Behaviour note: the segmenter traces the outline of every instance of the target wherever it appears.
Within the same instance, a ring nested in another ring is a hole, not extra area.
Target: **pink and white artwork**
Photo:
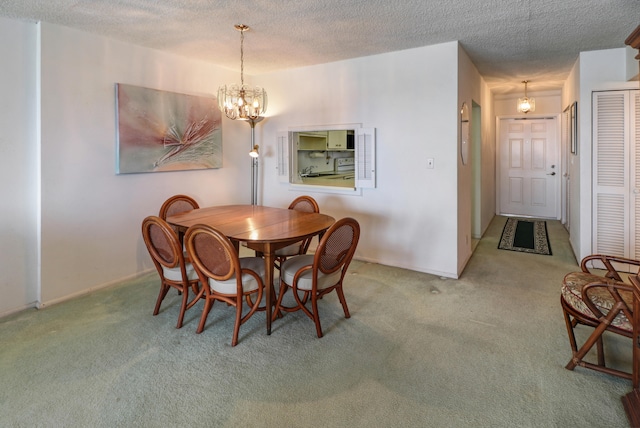
[[[218,168],[222,167],[222,144],[221,113],[217,106],[216,98],[182,94],[123,84],[116,84],[117,132],[117,174]]]

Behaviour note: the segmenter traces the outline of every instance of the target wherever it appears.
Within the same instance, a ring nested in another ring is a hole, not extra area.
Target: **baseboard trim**
[[[113,281],[94,286],[62,297],[45,301],[38,301],[35,306],[38,309],[43,309],[52,305],[58,304],[75,298],[89,294],[93,292],[119,284],[123,282],[131,280],[150,273],[151,272],[155,272],[154,268],[144,271],[135,273],[131,275],[117,279]]]

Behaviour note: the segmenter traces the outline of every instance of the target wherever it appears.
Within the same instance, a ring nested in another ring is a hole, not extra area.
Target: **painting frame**
[[[215,97],[179,93],[120,83],[115,83],[116,111],[116,174],[122,174],[213,169],[222,168],[222,116]]]

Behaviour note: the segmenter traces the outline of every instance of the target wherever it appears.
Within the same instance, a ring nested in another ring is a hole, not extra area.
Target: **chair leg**
[[[283,317],[283,312],[293,312],[297,311],[301,309],[310,317],[312,317],[308,310],[304,305],[304,304],[309,293],[307,292],[304,293],[304,298],[300,300],[296,290],[292,287],[288,286],[284,281],[281,281],[281,285],[280,289],[272,315],[272,322],[277,318]],[[296,302],[296,306],[287,307],[282,304],[283,299],[284,295],[288,292],[290,288]]]
[[[243,305],[242,300],[244,299],[240,295],[236,301],[236,314],[233,333],[232,341],[231,346],[233,347],[237,345],[238,341],[239,332],[240,326],[242,322],[242,307]]]
[[[573,357],[569,363],[565,366],[568,370],[572,370],[581,363],[583,358],[593,346],[597,342],[601,340],[601,336],[607,328],[607,324],[603,322],[597,326],[589,337],[584,343],[577,353],[574,353]]]
[[[201,333],[203,330],[209,313],[213,305],[213,300],[206,298],[205,303],[201,317],[199,325],[196,331],[197,334]]]
[[[337,293],[345,315],[345,318],[350,318],[350,315],[345,297],[343,291],[342,284],[340,284],[340,286],[336,288],[336,293]]]
[[[178,320],[176,327],[178,330],[182,327],[184,315],[187,308],[188,302],[188,287],[185,287],[185,289],[183,293],[183,297],[179,315]]]
[[[600,336],[597,341],[596,345],[597,353],[598,365],[603,367],[606,366],[605,361],[604,349],[603,344],[603,340],[602,336]]]
[[[317,303],[318,298],[317,294],[313,294],[311,299],[313,318],[316,327],[317,337],[322,339],[323,335],[320,321]]]
[[[154,316],[158,314],[162,302],[171,287],[164,283],[161,285],[161,289],[159,293],[155,307],[153,314]]]
[[[574,330],[573,330],[576,324],[576,323],[571,320],[570,316],[567,312],[563,310],[565,320],[571,348],[572,354],[576,355],[574,354],[578,351],[577,344],[575,337]]]
[[[281,279],[280,284],[280,288],[275,306],[273,310],[272,317],[272,321],[275,321],[279,313],[281,313],[281,305],[284,294],[288,291],[288,287]]]
[[[195,295],[199,294],[200,290],[199,284],[196,282],[194,283],[192,283],[191,286],[192,290]]]
[[[198,290],[194,293],[194,297],[192,301],[187,304],[186,309],[187,310],[188,310],[198,303],[201,298],[202,300],[204,293],[204,288],[200,288],[196,285],[191,285],[192,289],[196,288],[194,289]]]

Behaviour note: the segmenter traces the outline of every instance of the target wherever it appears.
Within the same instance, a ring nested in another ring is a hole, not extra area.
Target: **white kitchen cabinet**
[[[327,131],[309,131],[311,132],[298,133],[296,134],[298,139],[297,146],[298,150],[315,151],[323,151],[327,150]]]
[[[640,90],[621,90],[617,91],[593,92],[593,220],[592,225],[593,253],[626,257],[640,260]]]
[[[332,130],[328,131],[327,148],[329,150],[347,150],[347,130]]]

